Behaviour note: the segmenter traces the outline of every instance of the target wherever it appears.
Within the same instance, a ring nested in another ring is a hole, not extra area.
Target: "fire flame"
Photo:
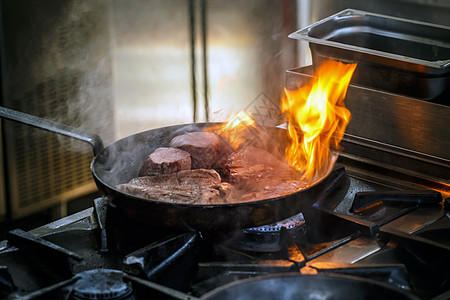
[[[321,178],[331,169],[338,155],[333,154],[333,150],[339,150],[339,144],[343,137],[345,129],[351,118],[351,113],[344,105],[344,100],[348,86],[357,64],[346,64],[332,60],[329,60],[320,65],[315,73],[315,77],[306,85],[294,91],[285,89],[285,96],[282,100],[281,109],[288,119],[288,131],[290,143],[286,150],[286,157],[290,165],[295,169],[303,173],[303,180],[313,182]]]
[[[233,148],[235,149],[239,148],[240,145],[246,141],[246,134],[250,128],[256,129],[256,125],[251,113],[246,111],[241,111],[232,117],[230,121],[223,125],[217,126],[213,126],[206,129],[207,131],[216,133],[218,135],[228,140]]]

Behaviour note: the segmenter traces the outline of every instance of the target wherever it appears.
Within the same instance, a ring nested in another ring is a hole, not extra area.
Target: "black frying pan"
[[[151,152],[158,147],[167,146],[172,138],[183,133],[191,131],[199,131],[204,127],[212,124],[196,124],[178,125],[154,129],[132,135],[117,141],[103,148],[102,140],[97,135],[75,128],[5,108],[0,106],[0,117],[71,137],[90,143],[93,148],[94,156],[91,166],[93,177],[98,187],[111,202],[132,219],[145,224],[194,230],[207,231],[226,230],[256,226],[267,224],[290,217],[316,201],[330,185],[335,184],[336,178],[340,178],[339,170],[332,172],[327,176],[304,190],[284,196],[275,198],[243,203],[230,204],[210,205],[176,204],[145,199],[128,194],[115,188],[116,184],[125,183],[137,176],[142,164]],[[276,137],[285,136],[285,129],[271,127],[266,129]]]
[[[329,274],[309,275],[304,275],[293,273],[282,273],[241,280],[221,287],[206,294],[201,297],[202,300],[253,300],[266,299],[295,300],[299,299],[306,300],[320,299],[327,300],[336,300],[359,299],[363,300],[394,299],[400,300],[403,299],[414,299],[418,300],[419,298],[406,291],[391,286],[383,283],[368,279],[340,274],[333,275]]]

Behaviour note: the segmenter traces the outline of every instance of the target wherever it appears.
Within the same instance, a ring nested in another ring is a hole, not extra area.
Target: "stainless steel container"
[[[450,27],[441,26],[422,22],[398,18],[356,10],[347,9],[289,35],[289,37],[309,42],[314,66],[325,60],[330,58],[346,62],[357,62],[358,66],[351,83],[370,87],[426,100],[432,99],[450,89]]]
[[[382,91],[349,84],[345,100],[346,107],[351,111],[352,115],[341,144],[344,148],[342,155],[357,156],[359,160],[371,161],[376,165],[388,166],[389,170],[399,170],[403,174],[412,174],[417,177],[443,183],[450,187],[450,129],[448,125],[450,121],[450,106],[441,105],[427,101],[423,101]],[[305,85],[314,77],[312,65],[300,68],[288,70],[286,74],[286,88],[293,90]]]

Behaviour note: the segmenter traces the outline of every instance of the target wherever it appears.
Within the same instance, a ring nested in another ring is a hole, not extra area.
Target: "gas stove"
[[[217,232],[201,232],[144,225],[126,216],[106,198],[93,199],[93,207],[28,232],[18,229],[9,232],[7,240],[0,242],[0,292],[5,299],[146,299],[240,299],[267,298],[346,299],[378,299],[382,297],[400,299],[450,299],[450,184],[448,180],[450,165],[443,154],[447,140],[432,145],[430,153],[419,152],[423,135],[417,135],[416,141],[402,138],[402,129],[394,128],[383,136],[386,140],[377,138],[378,131],[385,130],[394,116],[386,116],[387,124],[378,124],[376,115],[370,115],[382,103],[391,103],[391,107],[411,110],[419,106],[429,113],[434,113],[439,123],[448,111],[448,107],[357,86],[349,85],[346,101],[354,116],[341,143],[344,147],[325,187],[309,207],[296,211],[287,219],[257,227]],[[288,71],[287,87],[300,84],[311,76],[308,68]],[[448,134],[448,129],[437,132],[429,131],[433,140]],[[427,128],[439,126],[430,121]],[[392,146],[395,139],[404,144]],[[419,128],[413,126],[411,132],[418,132]]]
[[[93,207],[28,232],[18,229],[12,230],[0,245],[1,295],[7,299],[146,299],[153,297],[160,299],[226,299],[225,293],[234,300],[233,292],[241,294],[240,286],[262,283],[267,287],[268,281],[280,280],[279,286],[292,281],[292,286],[306,285],[312,290],[316,281],[329,293],[340,293],[339,286],[348,285],[345,295],[362,293],[360,298],[369,299],[368,290],[374,299],[382,295],[394,296],[400,299],[445,299],[449,297],[450,279],[450,204],[447,190],[413,189],[403,181],[378,174],[378,178],[367,176],[367,166],[342,155],[333,171],[334,181],[313,206],[277,223],[235,231],[207,233],[169,230],[162,228],[143,226],[125,216],[104,198],[93,199]],[[267,293],[274,293],[274,289],[268,289]],[[310,295],[322,293],[316,290]]]

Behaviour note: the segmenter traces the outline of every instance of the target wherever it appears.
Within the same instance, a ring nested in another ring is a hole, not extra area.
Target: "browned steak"
[[[301,180],[299,174],[284,161],[279,159],[272,154],[260,148],[251,146],[247,146],[229,155],[227,162],[225,164],[225,170],[231,183],[235,185],[239,194],[238,198],[242,201],[246,202],[279,197],[297,192],[309,186],[309,184]]]
[[[184,185],[215,185],[221,183],[221,178],[219,174],[215,170],[211,169],[193,169],[195,170],[181,171],[176,174],[178,182]]]
[[[215,170],[198,169],[193,170],[187,170],[176,173],[151,176],[140,177],[132,179],[129,183],[117,185],[117,188],[130,194],[148,199],[173,203],[198,204],[220,204],[229,202],[232,198],[234,189],[229,184],[221,182],[220,176]]]
[[[253,201],[263,199],[267,199],[279,197],[297,192],[306,188],[310,185],[303,181],[294,179],[290,180],[276,179],[271,179],[269,180],[263,180],[258,183],[259,188],[256,189],[241,196],[241,200],[246,201]]]
[[[140,170],[139,176],[148,176],[161,174],[174,173],[183,170],[189,170],[191,167],[191,161],[190,154],[180,149],[176,148],[172,148],[160,147],[162,148],[157,148],[154,152],[150,154]]]
[[[220,137],[213,133],[209,132],[190,132],[173,138],[170,143],[170,147],[176,147],[182,149],[191,155],[191,167],[194,169],[198,169],[202,168],[207,169],[221,169],[228,155],[232,150],[231,146],[223,141]]]
[[[247,146],[230,154],[225,164],[225,168],[226,172],[229,177],[231,182],[237,184],[243,184],[247,185],[257,181],[268,179],[292,179],[296,177],[296,171],[290,168],[286,162],[280,160],[270,153],[260,148],[251,146]]]

